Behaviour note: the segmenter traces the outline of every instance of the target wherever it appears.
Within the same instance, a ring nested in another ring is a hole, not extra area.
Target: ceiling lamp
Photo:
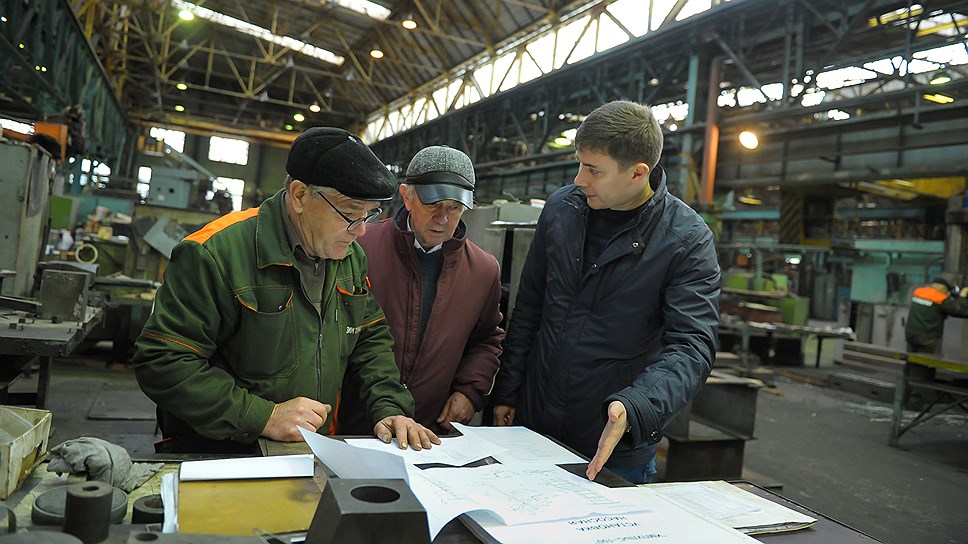
[[[186,21],[190,21],[194,19],[194,13],[188,9],[181,9],[178,14],[179,18]]]
[[[756,134],[750,131],[744,131],[739,134],[739,140],[741,144],[746,148],[751,150],[757,148],[759,143]]]
[[[948,104],[954,101],[954,98],[942,94],[936,93],[934,94],[924,94],[923,98],[929,101],[941,104]]]
[[[309,111],[313,113],[317,113],[321,111],[321,108],[318,102],[314,102],[308,107]]]
[[[301,113],[296,113],[293,115],[293,119],[297,122],[302,122],[305,120],[305,116]]]
[[[174,110],[178,112],[183,112],[185,111],[185,107],[182,105],[179,104],[174,106]]]
[[[375,48],[371,49],[369,53],[372,58],[377,59],[382,59],[384,56],[384,52],[378,47],[373,47]]]
[[[184,82],[180,82],[176,84],[176,87],[177,89],[182,91],[187,90],[188,86]]]
[[[411,30],[415,30],[418,25],[411,14],[409,14],[400,22],[404,29]]]
[[[939,85],[947,83],[951,81],[950,75],[944,70],[940,70],[932,76],[929,82],[932,85]]]

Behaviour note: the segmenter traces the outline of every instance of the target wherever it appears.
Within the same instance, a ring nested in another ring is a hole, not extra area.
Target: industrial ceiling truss
[[[634,40],[400,132],[373,145],[381,158],[400,167],[423,145],[445,143],[466,150],[478,165],[480,198],[548,196],[549,190],[571,181],[575,171],[568,146],[554,143],[578,126],[582,116],[607,100],[622,98],[651,103],[667,134],[664,163],[674,192],[698,201],[703,163],[716,164],[715,180],[724,187],[752,184],[768,186],[875,183],[896,179],[961,179],[968,171],[961,157],[967,152],[964,119],[968,119],[968,1],[906,2],[879,0],[741,0],[723,4],[684,20],[671,22]],[[753,152],[734,144],[740,132],[753,127],[759,132],[760,147]],[[710,160],[707,127],[717,127],[718,160]]]
[[[222,132],[288,141],[300,130],[315,125],[334,125],[360,131],[368,114],[446,74],[468,59],[494,50],[528,29],[553,22],[557,14],[580,2],[573,0],[500,0],[485,2],[437,0],[382,1],[365,14],[350,8],[348,2],[309,0],[278,2],[241,2],[234,0],[82,0],[76,3],[78,14],[132,118],[144,124],[191,128],[221,127]],[[415,20],[417,27],[409,30],[400,25],[403,19]],[[374,58],[369,51],[380,49],[383,58]]]
[[[123,107],[117,99],[97,56],[90,46],[69,4],[64,0],[0,0],[0,74],[0,112],[11,118],[27,121],[63,119],[68,109],[79,105],[84,113],[86,141],[83,146],[89,155],[115,161],[120,157],[126,137],[127,119]],[[75,141],[74,146],[83,145]]]

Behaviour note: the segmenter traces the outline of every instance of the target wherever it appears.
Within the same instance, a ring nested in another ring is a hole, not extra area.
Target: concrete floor
[[[887,446],[891,406],[847,393],[780,377],[773,388],[762,389],[757,404],[756,439],[746,445],[744,479],[772,488],[784,496],[890,544],[966,543],[968,531],[968,417],[963,414],[937,418],[903,435],[900,449]],[[140,392],[130,369],[116,364],[105,369],[106,353],[92,353],[80,359],[55,361],[48,404],[54,415],[50,446],[78,436],[95,436],[125,446],[136,460],[139,453],[150,453],[155,436],[150,402]],[[14,390],[29,390],[36,382],[29,377],[15,384]],[[91,419],[92,407],[97,417],[129,418],[134,415],[145,419]]]

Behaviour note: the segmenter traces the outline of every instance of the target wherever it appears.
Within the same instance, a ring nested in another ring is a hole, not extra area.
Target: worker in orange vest
[[[949,315],[959,317],[968,317],[968,287],[959,288],[944,278],[936,277],[929,284],[916,288],[913,293],[910,310],[905,329],[908,351],[930,353],[939,351],[944,321]]]

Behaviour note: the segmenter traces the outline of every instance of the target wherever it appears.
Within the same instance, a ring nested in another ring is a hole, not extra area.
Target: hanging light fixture
[[[401,25],[408,30],[415,30],[418,25],[413,17],[412,12],[401,20]]]
[[[374,46],[370,51],[369,53],[372,58],[377,59],[381,59],[384,57],[384,53],[378,46]]]
[[[314,102],[308,107],[309,111],[313,113],[317,113],[321,111],[321,108],[318,102]]]
[[[756,134],[750,131],[744,131],[739,134],[739,140],[741,144],[746,148],[751,150],[757,148],[759,143]]]
[[[951,81],[951,76],[944,70],[940,70],[934,74],[931,78],[929,82],[932,85],[939,85],[947,83]]]

